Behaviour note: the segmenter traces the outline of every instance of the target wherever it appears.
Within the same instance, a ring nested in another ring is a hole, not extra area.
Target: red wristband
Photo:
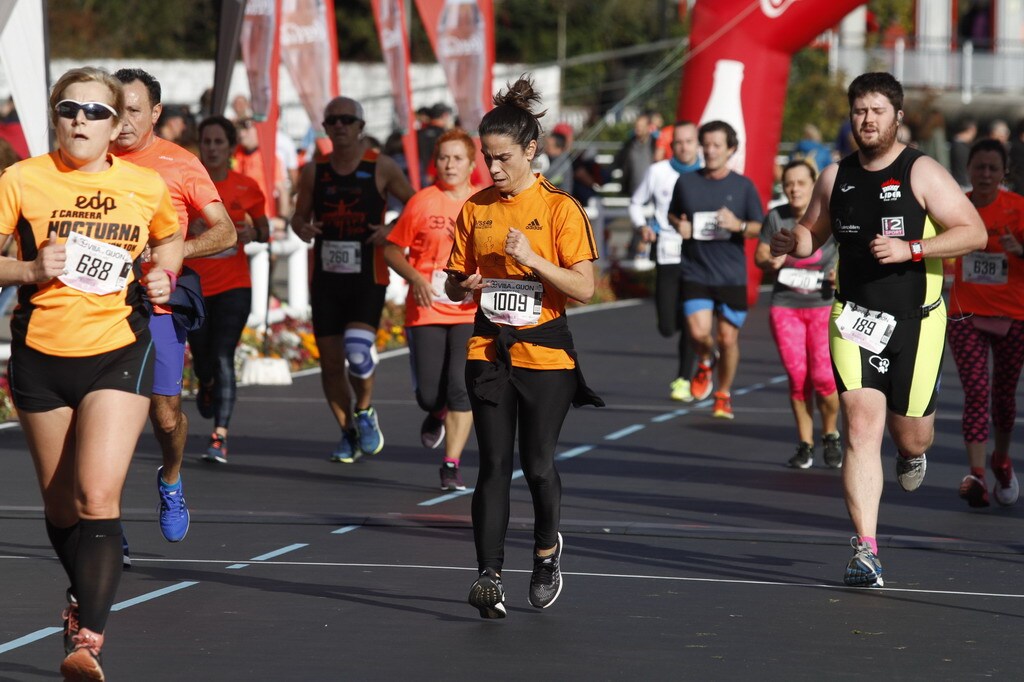
[[[170,281],[170,293],[173,293],[176,289],[178,277],[174,272],[168,269],[162,270],[166,273]]]

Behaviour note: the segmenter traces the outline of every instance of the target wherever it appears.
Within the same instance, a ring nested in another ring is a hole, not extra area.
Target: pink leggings
[[[991,400],[991,421],[997,431],[1007,433],[1012,431],[1016,416],[1016,390],[1024,358],[1024,321],[1014,321],[1006,335],[1002,337],[977,329],[969,319],[948,322],[948,336],[953,356],[958,369],[964,394],[962,429],[965,443],[983,443],[989,440],[989,400]],[[993,359],[990,383],[989,364],[990,350]]]
[[[812,390],[820,396],[829,396],[837,391],[830,358],[828,332],[830,305],[810,308],[790,308],[771,306],[770,311],[770,323],[772,333],[779,350],[780,356],[789,380],[790,396],[795,400],[807,402]]]

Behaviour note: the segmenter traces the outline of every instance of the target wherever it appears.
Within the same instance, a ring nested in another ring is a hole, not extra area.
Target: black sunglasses
[[[67,99],[58,102],[55,106],[55,110],[59,117],[70,119],[76,119],[79,111],[84,111],[86,119],[90,121],[103,120],[118,116],[116,110],[106,104],[99,102],[79,102],[75,100]]]
[[[350,114],[338,114],[340,115],[325,116],[323,122],[324,126],[333,125],[339,123],[347,126],[363,120]]]

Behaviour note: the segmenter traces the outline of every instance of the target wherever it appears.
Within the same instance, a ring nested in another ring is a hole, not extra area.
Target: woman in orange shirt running
[[[0,176],[0,250],[13,235],[19,249],[17,258],[0,257],[0,285],[19,285],[19,303],[12,320],[12,349],[9,372],[12,394],[34,463],[42,496],[47,534],[70,583],[64,615],[65,657],[60,669],[67,680],[103,680],[100,658],[106,624],[122,573],[121,492],[137,442],[147,418],[153,381],[153,353],[144,294],[155,304],[167,304],[181,265],[183,242],[167,188],[158,174],[108,154],[108,146],[119,135],[125,102],[121,83],[103,70],[89,67],[68,71],[56,83],[49,98],[50,120],[55,130],[59,150],[14,164]],[[141,260],[148,245],[154,267],[141,278]]]
[[[444,294],[445,268],[453,243],[455,223],[464,202],[475,190],[470,180],[477,148],[468,134],[458,128],[442,133],[434,146],[434,162],[438,175],[437,183],[416,193],[406,205],[385,246],[384,257],[388,264],[409,283],[405,319],[415,394],[418,404],[427,414],[421,427],[421,441],[426,448],[437,448],[447,438],[440,474],[441,490],[465,490],[459,469],[462,452],[472,427],[472,415],[465,383],[466,346],[471,336],[476,306],[470,295],[460,302],[453,302]],[[408,248],[408,258],[402,252]]]
[[[564,312],[568,298],[587,302],[594,293],[593,262],[598,256],[591,225],[580,203],[531,169],[542,130],[533,109],[541,99],[525,75],[494,99],[495,107],[483,117],[479,127],[482,152],[494,185],[469,198],[459,215],[445,288],[451,300],[461,300],[469,290],[480,304],[468,350],[466,377],[480,452],[480,469],[471,507],[479,574],[467,599],[484,618],[502,618],[506,615],[501,575],[509,513],[509,495],[517,434],[522,469],[532,497],[535,514],[533,565],[528,599],[535,608],[548,608],[561,593],[560,557],[563,543],[559,528],[561,486],[553,454],[570,404],[604,405],[583,381]]]
[[[995,431],[994,444],[990,465],[995,478],[991,492],[1000,505],[1012,505],[1018,500],[1019,486],[1009,456],[1010,439],[1016,416],[1016,391],[1024,359],[1024,198],[1000,187],[1008,168],[1006,148],[997,140],[985,139],[974,144],[969,153],[968,172],[973,189],[968,195],[985,223],[989,236],[985,249],[967,254],[957,261],[954,282],[950,295],[951,313],[959,312],[958,318],[950,317],[948,336],[964,393],[962,428],[970,471],[961,482],[959,494],[971,507],[987,507],[990,503],[985,477],[985,464],[990,418]],[[991,374],[988,366],[990,352],[992,356]]]
[[[188,334],[194,369],[198,381],[197,408],[203,418],[214,419],[214,428],[203,460],[226,464],[228,430],[236,398],[235,352],[251,310],[251,283],[248,258],[243,246],[252,241],[267,242],[269,238],[269,221],[265,214],[265,198],[256,181],[229,168],[232,152],[236,143],[236,127],[224,116],[212,116],[203,120],[199,127],[201,161],[209,173],[236,228],[238,237],[236,245],[214,256],[188,260],[187,264],[199,273],[207,311],[207,320],[201,328]],[[190,215],[188,238],[195,238],[207,229],[201,215]]]

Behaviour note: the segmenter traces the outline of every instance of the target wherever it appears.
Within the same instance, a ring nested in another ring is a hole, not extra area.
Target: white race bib
[[[335,241],[323,240],[321,253],[323,271],[338,274],[352,274],[361,272],[361,260],[362,250],[360,242],[348,241]]]
[[[682,236],[673,228],[667,228],[659,231],[657,236],[656,247],[656,262],[659,264],[679,264],[681,260]]]
[[[797,268],[782,268],[778,274],[777,281],[782,284],[793,289],[809,292],[821,290],[824,279],[824,272]]]
[[[875,354],[881,353],[889,341],[897,323],[894,317],[887,313],[867,309],[847,302],[835,322],[836,326],[842,337]]]
[[[1008,260],[1005,253],[990,253],[978,251],[974,251],[963,256],[962,263],[962,278],[964,282],[975,284],[996,285],[1005,285],[1008,280]]]
[[[123,290],[127,283],[132,264],[131,254],[123,248],[90,238],[75,232],[71,232],[66,242],[66,256],[65,273],[57,278],[66,285],[81,291],[100,295],[104,295]]]
[[[442,269],[436,269],[432,271],[431,282],[431,286],[433,294],[433,301],[444,304],[450,305],[455,304],[445,293],[445,286],[448,276],[446,272]]]
[[[726,240],[731,238],[733,233],[723,228],[719,227],[717,212],[711,211],[706,211],[702,212],[694,212],[692,219],[692,238],[696,240],[708,241],[719,240]]]
[[[493,279],[485,279],[480,298],[480,309],[490,321],[518,327],[538,323],[542,308],[543,286],[541,282],[521,280]]]

